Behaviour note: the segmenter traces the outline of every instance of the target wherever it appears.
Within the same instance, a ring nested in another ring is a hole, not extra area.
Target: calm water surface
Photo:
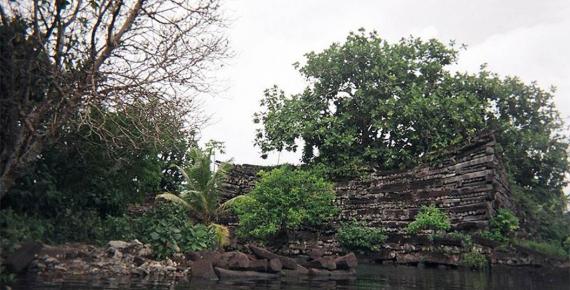
[[[375,265],[360,265],[358,271],[358,275],[355,279],[340,281],[297,280],[245,281],[228,281],[210,282],[202,281],[180,282],[154,282],[146,280],[123,280],[119,279],[101,280],[55,280],[48,282],[24,280],[13,286],[13,289],[174,289],[197,289],[201,290],[214,289],[226,289],[230,290],[239,289],[261,289],[265,290],[280,289],[292,289],[296,290],[317,289],[390,289],[406,290],[410,289],[441,290],[465,289],[498,290],[514,289],[531,290],[570,289],[570,273],[547,273],[543,270],[513,269],[495,269],[490,272],[475,272],[460,270],[423,269],[405,266]]]

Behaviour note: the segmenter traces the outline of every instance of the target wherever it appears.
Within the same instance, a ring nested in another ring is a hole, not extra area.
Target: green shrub
[[[33,240],[40,241],[44,240],[47,232],[51,232],[53,227],[48,223],[43,220],[33,217],[17,213],[10,209],[0,210],[0,251],[3,253],[8,253],[13,251],[20,244],[29,240]]]
[[[519,246],[531,249],[547,255],[556,256],[565,258],[569,256],[563,247],[559,244],[555,242],[548,242],[544,241],[544,242],[539,241],[527,240],[515,240],[515,244]]]
[[[450,239],[461,240],[462,241],[464,246],[470,246],[473,244],[471,235],[465,233],[454,231],[453,232],[447,233],[443,235],[435,235],[435,239],[442,238],[446,238]]]
[[[439,231],[447,231],[451,226],[448,216],[444,213],[438,208],[433,205],[428,206],[423,206],[413,222],[409,223],[406,229],[408,233],[415,234],[422,230],[432,230],[436,232]]]
[[[233,207],[239,218],[238,236],[243,237],[265,240],[280,233],[297,230],[304,225],[319,225],[332,219],[338,211],[334,204],[335,194],[331,183],[327,181],[316,172],[309,170],[292,169],[284,166],[268,172],[260,172],[261,178],[251,192],[234,202]]]
[[[351,222],[352,223],[343,224],[339,229],[337,233],[337,239],[341,245],[343,247],[350,250],[377,251],[379,250],[381,245],[387,238],[383,230],[379,228],[367,227],[361,223]]]
[[[485,230],[480,233],[480,236],[487,239],[495,241],[501,243],[506,243],[510,240],[508,238],[503,235],[498,231],[493,231]]]
[[[481,232],[481,236],[485,238],[499,242],[504,243],[508,242],[519,228],[519,221],[517,217],[508,209],[499,209],[494,217],[490,220],[489,225],[489,230]]]
[[[564,240],[562,245],[565,251],[570,255],[570,236],[568,237]]]
[[[473,250],[469,251],[471,252],[464,253],[462,257],[461,264],[466,267],[473,269],[482,269],[487,267],[488,265],[488,261],[486,256],[480,253]]]
[[[519,229],[519,221],[517,217],[508,209],[499,209],[494,217],[490,220],[490,226],[491,230],[500,232],[503,236],[510,237],[515,231]]]
[[[160,204],[151,211],[139,218],[134,219],[133,224],[136,230],[132,235],[137,238],[143,243],[147,243],[151,245],[156,256],[159,259],[171,256],[177,252],[197,251],[207,249],[213,249],[216,245],[216,236],[212,228],[202,224],[192,224],[189,220],[187,214],[186,209],[172,204],[166,205]]]

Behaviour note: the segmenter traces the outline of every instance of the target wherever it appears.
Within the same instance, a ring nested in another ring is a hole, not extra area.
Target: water
[[[283,289],[301,290],[310,289],[361,289],[436,290],[472,289],[481,290],[499,290],[514,289],[533,290],[570,289],[570,273],[567,271],[563,273],[548,273],[543,269],[495,269],[490,272],[474,272],[462,270],[445,270],[428,268],[424,269],[405,266],[377,265],[360,265],[356,278],[340,281],[296,280],[297,279],[261,281],[220,281],[216,282],[204,281],[156,282],[138,279],[101,279],[97,280],[73,279],[60,280],[55,278],[48,282],[31,279],[20,280],[12,289],[167,289],[177,290],[181,289],[216,290],[260,289],[264,290]]]

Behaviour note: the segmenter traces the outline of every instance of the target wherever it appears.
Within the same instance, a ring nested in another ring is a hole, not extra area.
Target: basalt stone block
[[[218,280],[218,277],[211,262],[206,260],[196,260],[192,265],[192,278],[204,279],[209,280]]]
[[[356,268],[358,264],[358,261],[355,255],[352,252],[348,254],[343,256],[337,257],[335,260],[336,268],[339,269],[344,270],[348,270]]]
[[[268,263],[268,268],[267,268],[269,272],[276,273],[280,272],[283,268],[283,266],[281,262],[278,258],[272,258],[274,259],[270,259]]]
[[[336,265],[335,258],[333,257],[323,257],[309,262],[309,267],[313,268],[330,270],[334,270],[336,269]]]
[[[216,266],[215,271],[219,276],[220,279],[232,279],[255,280],[259,280],[279,278],[278,274],[269,273],[265,273],[253,271],[241,271],[229,270],[217,267]]]
[[[292,270],[296,269],[298,265],[295,261],[294,259],[278,255],[267,250],[263,248],[252,245],[249,245],[249,248],[258,258],[271,260],[272,259],[279,259],[281,263],[283,268]]]
[[[39,253],[43,246],[41,243],[35,242],[26,242],[18,249],[7,258],[5,263],[12,272],[18,273],[22,271],[27,268],[30,263],[35,259],[35,255]]]

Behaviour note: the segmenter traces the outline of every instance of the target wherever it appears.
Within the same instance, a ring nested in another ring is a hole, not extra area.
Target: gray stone
[[[253,271],[241,271],[229,270],[217,267],[216,266],[215,270],[218,275],[220,279],[233,279],[254,280],[258,280],[271,279],[278,278],[279,274],[265,273]]]

